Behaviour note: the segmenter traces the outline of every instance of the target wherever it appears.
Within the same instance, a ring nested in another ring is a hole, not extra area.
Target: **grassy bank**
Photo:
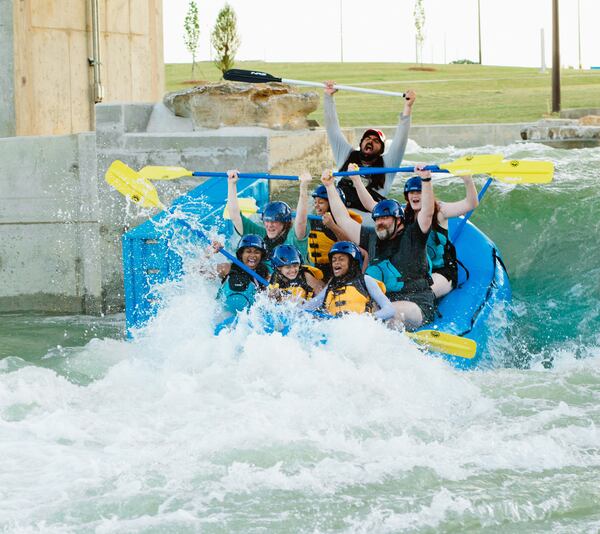
[[[412,87],[419,94],[413,117],[413,124],[522,122],[536,120],[551,112],[551,71],[541,74],[539,69],[472,65],[426,65],[434,70],[425,71],[413,70],[414,65],[393,63],[287,63],[238,62],[236,68],[263,70],[278,77],[315,81],[333,79],[342,84],[357,85],[393,91],[403,91]],[[395,125],[402,102],[395,98],[340,92],[335,96],[342,126],[383,125]],[[562,108],[600,107],[600,71],[563,70],[561,74]],[[167,91],[190,87],[191,64],[167,64],[166,69]],[[222,76],[212,63],[203,62],[197,65],[196,79],[216,81]],[[322,107],[310,116],[322,124]]]

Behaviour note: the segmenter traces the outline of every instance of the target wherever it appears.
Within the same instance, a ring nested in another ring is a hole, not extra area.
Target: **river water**
[[[494,183],[472,220],[497,243],[506,261],[514,293],[513,311],[505,341],[493,348],[496,366],[488,371],[460,372],[423,353],[402,336],[363,316],[322,323],[328,344],[311,343],[305,333],[287,336],[258,334],[243,325],[230,335],[213,336],[215,286],[193,276],[165,289],[165,306],[155,320],[131,342],[123,341],[123,317],[50,317],[28,314],[0,315],[0,528],[4,532],[208,532],[394,533],[399,532],[600,532],[600,206],[600,149],[563,151],[537,145],[478,148],[475,153],[504,153],[506,157],[551,159],[558,166],[554,183],[545,186],[511,186]],[[446,149],[425,150],[410,144],[407,160],[440,163],[462,155],[461,151]],[[437,181],[436,192],[441,199],[457,199],[463,192],[460,180],[445,178]]]

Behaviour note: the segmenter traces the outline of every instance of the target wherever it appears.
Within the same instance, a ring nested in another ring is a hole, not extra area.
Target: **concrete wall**
[[[0,311],[12,311],[26,309],[93,313],[99,311],[97,299],[100,293],[99,281],[91,267],[95,261],[94,237],[98,232],[98,224],[95,215],[95,138],[90,134],[64,136],[0,139],[0,158],[3,168],[0,183]]]
[[[88,62],[91,53],[91,27],[90,0],[20,0],[11,4],[10,0],[0,0],[0,20],[12,21],[14,55],[2,49],[0,53],[13,74],[14,108],[13,135],[57,135],[94,130],[93,83],[93,72]],[[156,101],[161,99],[164,91],[164,74],[162,32],[162,0],[99,0],[100,22],[101,76],[105,94],[104,101]],[[7,111],[0,109],[0,123],[11,119]],[[0,135],[12,135],[6,126]],[[5,29],[5,39],[10,37]]]

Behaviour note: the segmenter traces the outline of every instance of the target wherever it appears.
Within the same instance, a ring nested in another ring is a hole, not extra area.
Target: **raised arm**
[[[461,176],[464,183],[466,191],[466,197],[462,200],[454,202],[441,202],[439,212],[447,219],[464,215],[477,207],[479,203],[476,188],[471,175]]]
[[[336,224],[331,213],[327,211],[322,217],[322,221],[325,227],[332,231],[335,235],[338,241],[348,241],[349,239],[347,235],[338,224]]]
[[[235,231],[241,236],[243,233],[243,224],[237,194],[238,170],[227,170],[228,178],[228,210],[230,218],[234,226]]]
[[[411,122],[412,109],[416,99],[416,93],[412,90],[408,90],[406,94],[403,112],[400,116],[399,121],[393,140],[389,149],[384,156],[384,162],[387,167],[397,167],[401,164],[406,148]]]
[[[376,202],[371,195],[367,190],[359,175],[355,175],[350,177],[355,188],[357,192],[359,198],[366,211],[371,212],[375,206]],[[354,171],[358,170],[359,166],[353,163],[348,165],[348,171]]]
[[[337,114],[333,94],[338,91],[334,87],[334,81],[326,81],[325,84],[323,106],[324,104],[324,122],[329,143],[331,147],[335,162],[338,167],[344,164],[353,148],[342,133]]]
[[[331,170],[323,172],[321,180],[326,189],[331,213],[342,230],[346,233],[350,240],[358,244],[360,241],[360,235],[361,225],[351,218],[346,207],[339,196]]]
[[[417,216],[417,221],[422,232],[426,233],[430,230],[434,213],[435,204],[431,180],[431,172],[422,170],[425,165],[417,165],[415,168],[416,173],[422,180],[421,208]]]
[[[296,237],[300,240],[304,239],[306,236],[308,209],[308,188],[312,178],[308,172],[304,172],[299,177],[300,187],[299,198],[296,211],[295,228]]]

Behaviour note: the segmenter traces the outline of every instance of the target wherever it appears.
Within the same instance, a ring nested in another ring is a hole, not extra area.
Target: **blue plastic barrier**
[[[231,233],[231,223],[223,220],[221,216],[227,197],[227,181],[221,178],[212,178],[176,200],[167,212],[162,212],[139,226],[125,233],[122,238],[126,317],[127,331],[143,326],[156,312],[159,302],[159,296],[153,293],[152,288],[159,284],[179,278],[182,274],[183,262],[181,256],[169,246],[171,236],[177,232],[190,232],[175,217],[168,217],[169,213],[175,211],[188,221],[203,225],[208,228],[216,226],[222,229],[227,233]],[[244,186],[239,192],[239,197],[255,197],[259,208],[268,202],[269,194],[268,182],[263,180],[255,180],[238,184]]]

